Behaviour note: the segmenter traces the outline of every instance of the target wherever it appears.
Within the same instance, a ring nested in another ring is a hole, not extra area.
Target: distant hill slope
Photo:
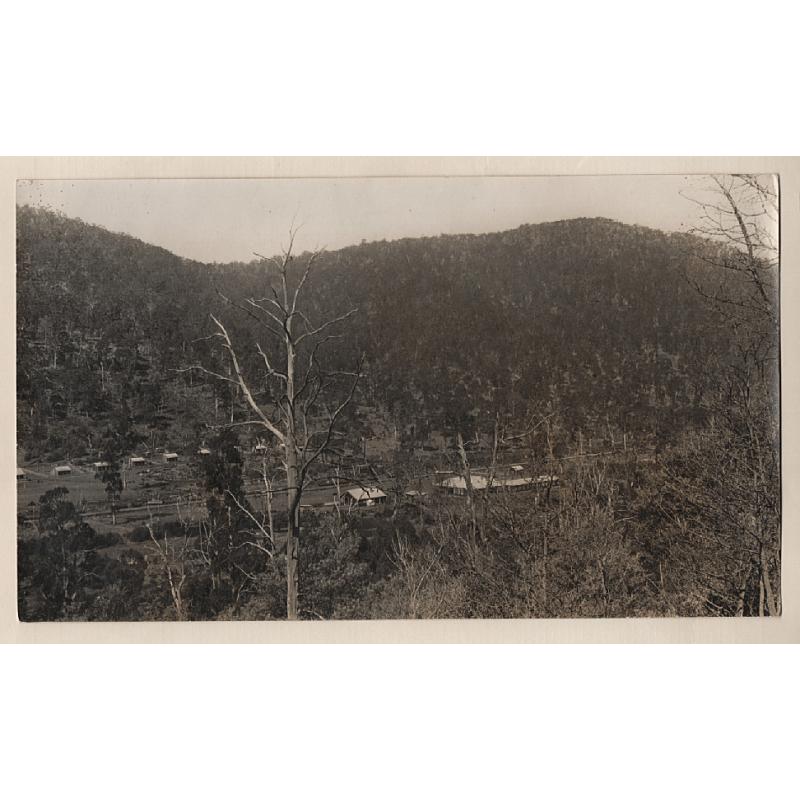
[[[310,312],[319,319],[355,306],[360,310],[333,354],[338,363],[347,363],[364,351],[369,369],[363,400],[392,409],[402,423],[427,418],[441,429],[487,429],[497,412],[521,416],[531,404],[556,409],[566,430],[606,428],[670,432],[698,417],[703,392],[715,381],[711,365],[730,350],[729,334],[683,278],[697,248],[713,246],[686,235],[666,233],[604,219],[576,219],[495,233],[366,243],[322,255],[309,296]],[[18,305],[18,418],[21,443],[47,450],[47,437],[73,450],[124,406],[140,426],[164,428],[205,412],[187,399],[186,378],[171,371],[194,360],[205,346],[195,341],[208,333],[208,311],[224,313],[244,348],[254,337],[248,320],[225,308],[214,287],[231,296],[262,295],[268,280],[261,264],[202,265],[138,240],[44,210],[20,206],[17,221]]]
[[[692,237],[626,225],[606,219],[577,219],[522,227],[497,234],[454,236],[369,243],[330,254],[317,282],[320,305],[331,304],[339,311],[351,304],[364,310],[355,333],[360,348],[369,353],[382,397],[406,406],[411,414],[422,398],[429,413],[447,409],[450,417],[467,414],[479,403],[486,410],[504,410],[534,400],[559,404],[573,426],[608,417],[621,424],[629,413],[647,416],[653,406],[690,412],[707,384],[709,360],[728,351],[727,334],[683,276],[697,246],[710,246]]]

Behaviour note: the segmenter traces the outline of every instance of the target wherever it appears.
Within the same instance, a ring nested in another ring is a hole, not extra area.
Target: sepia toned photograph
[[[779,179],[771,174],[536,176],[18,180],[16,190],[16,372],[17,613],[20,621],[224,621],[776,617],[782,615],[779,310]]]
[[[778,8],[694,3],[686,14],[633,4],[328,4],[312,2],[176,5],[12,4],[5,16],[4,147],[0,147],[0,297],[5,298],[0,500],[1,795],[13,798],[187,797],[191,800],[269,793],[291,797],[412,798],[561,797],[670,800],[697,795],[737,800],[783,795],[795,782],[800,683],[800,171],[797,149],[796,28]],[[163,756],[153,753],[154,731],[168,732]],[[757,731],[768,746],[746,746]]]

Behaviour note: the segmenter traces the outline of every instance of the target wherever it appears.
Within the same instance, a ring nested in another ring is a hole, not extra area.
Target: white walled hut
[[[111,463],[104,461],[97,461],[92,464],[95,471],[101,473],[106,471],[111,468]]]
[[[137,468],[144,467],[147,463],[144,457],[135,456],[131,456],[128,460],[128,465],[132,468]]]
[[[465,477],[456,475],[444,478],[439,482],[438,486],[444,493],[459,496],[463,496],[467,494],[467,486]],[[485,491],[488,487],[488,478],[480,475],[471,475],[471,486],[473,492]]]
[[[173,452],[166,452],[162,454],[162,459],[164,463],[176,463],[179,458],[177,453]]]
[[[21,468],[17,467],[16,472],[16,476],[17,480],[22,480],[26,478],[26,474],[24,470]]]
[[[506,491],[525,491],[539,482],[532,478],[519,476],[510,478],[494,477],[490,483],[487,476],[476,474],[471,475],[472,492],[477,493],[487,491],[491,492]],[[452,476],[442,480],[439,485],[440,490],[447,494],[458,496],[465,496],[467,492],[466,478],[462,476]]]
[[[359,487],[346,490],[340,496],[340,501],[346,505],[352,507],[370,507],[376,505],[384,504],[387,500],[387,496],[383,491],[376,487]]]
[[[52,474],[56,476],[68,476],[72,474],[72,467],[69,465],[56,465],[51,471]]]
[[[210,455],[211,454],[211,450],[209,448],[205,447],[200,447],[197,452],[198,455],[202,457],[206,457]]]

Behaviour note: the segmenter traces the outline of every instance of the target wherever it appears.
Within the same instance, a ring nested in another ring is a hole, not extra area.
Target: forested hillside
[[[399,426],[464,432],[489,431],[497,413],[524,417],[530,406],[555,412],[566,437],[598,429],[662,437],[702,418],[702,398],[714,378],[708,367],[731,347],[727,330],[687,282],[685,271],[698,268],[693,237],[628,226],[604,218],[524,226],[508,232],[366,243],[321,256],[310,290],[311,310],[321,318],[353,308],[359,309],[331,356],[342,366],[366,356],[366,379],[361,388],[363,402],[388,409]],[[253,336],[252,320],[227,308],[217,292],[232,298],[263,295],[269,284],[263,263],[206,265],[188,261],[152,245],[41,209],[18,209],[18,418],[20,446],[34,456],[73,457],[89,452],[93,435],[115,415],[127,414],[142,436],[169,438],[172,425],[186,438],[189,415],[196,429],[225,398],[209,398],[185,388],[192,379],[174,370],[211,355],[203,337],[209,333],[209,314],[225,315],[244,350]]]
[[[565,425],[572,429],[603,424],[649,430],[660,420],[668,425],[691,418],[706,387],[708,354],[724,350],[725,333],[686,281],[684,271],[690,267],[691,238],[621,224],[605,219],[581,219],[527,226],[502,233],[477,236],[456,236],[374,243],[346,249],[330,256],[330,267],[318,290],[340,310],[350,304],[364,309],[363,320],[356,330],[358,346],[367,352],[380,398],[406,409],[408,414],[445,415],[449,425],[465,428],[498,411],[518,410],[530,401],[559,407]]]
[[[18,594],[21,619],[258,619],[752,615],[781,614],[777,257],[768,226],[758,214],[739,224],[732,187],[776,205],[768,186],[744,175],[716,182],[735,222],[700,237],[625,225],[606,219],[573,219],[496,233],[371,242],[328,253],[302,253],[231,264],[200,264],[126,236],[40,209],[18,208],[17,256]]]

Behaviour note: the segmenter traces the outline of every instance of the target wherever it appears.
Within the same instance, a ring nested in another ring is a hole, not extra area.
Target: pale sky
[[[279,251],[293,222],[302,225],[296,241],[299,251],[325,247],[332,250],[362,241],[461,233],[480,233],[512,229],[522,224],[600,216],[670,231],[686,229],[696,222],[697,207],[679,194],[702,185],[702,178],[682,176],[596,176],[588,177],[253,179],[71,180],[18,181],[17,203],[45,206],[165,248],[181,256],[206,262],[251,261],[254,250],[269,256]]]

